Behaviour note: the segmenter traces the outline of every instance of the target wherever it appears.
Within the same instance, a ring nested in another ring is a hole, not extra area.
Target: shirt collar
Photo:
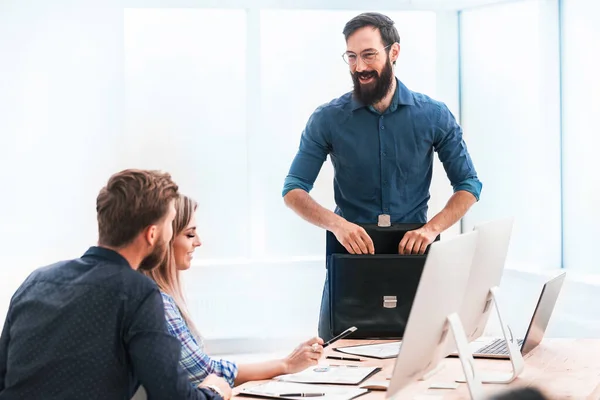
[[[92,246],[87,250],[83,256],[84,257],[100,258],[111,262],[117,264],[124,266],[131,267],[129,263],[122,255],[115,251],[107,248],[96,246]]]
[[[414,101],[412,93],[398,78],[395,78],[397,83],[395,92],[392,101],[388,110],[391,112],[395,111],[399,105],[414,105]],[[353,96],[351,98],[351,103],[352,111],[356,110],[360,108],[366,107],[366,105],[362,103]]]

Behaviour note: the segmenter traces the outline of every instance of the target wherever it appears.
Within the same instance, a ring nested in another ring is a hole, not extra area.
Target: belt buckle
[[[378,227],[390,227],[391,225],[391,220],[390,215],[386,214],[380,214],[378,217]]]

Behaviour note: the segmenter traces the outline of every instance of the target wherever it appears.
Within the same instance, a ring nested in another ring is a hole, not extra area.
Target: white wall
[[[600,233],[600,194],[598,174],[600,170],[597,163],[600,140],[599,114],[600,106],[600,60],[598,53],[600,38],[600,26],[597,19],[600,14],[600,2],[593,0],[563,0],[563,129],[564,224],[564,262],[566,268],[577,272],[598,274],[600,270],[595,251]]]
[[[466,230],[481,221],[507,216],[515,216],[515,227],[508,258],[508,266],[532,270],[561,267],[561,179],[560,166],[561,158],[559,81],[558,6],[557,1],[543,0],[528,0],[468,10],[461,12],[462,124],[468,135],[469,145],[474,154],[474,161],[483,184],[481,201],[464,220]]]
[[[23,279],[36,267],[63,258],[78,257],[96,240],[95,209],[95,196],[108,175],[128,163],[116,157],[122,130],[123,105],[122,14],[104,6],[76,7],[71,1],[35,2],[2,1],[0,6],[0,178],[2,185],[0,200],[0,315],[4,315],[10,296]]]
[[[10,296],[28,273],[39,266],[81,254],[96,241],[95,196],[110,174],[125,167],[149,167],[170,170],[185,192],[200,200],[199,223],[204,246],[197,255],[201,262],[185,277],[192,310],[207,338],[313,335],[324,273],[321,259],[324,233],[302,222],[283,206],[280,195],[282,183],[298,143],[302,127],[314,108],[351,88],[351,81],[340,55],[344,49],[342,25],[360,10],[317,11],[220,9],[152,10],[127,9],[133,2],[114,0],[97,6],[61,1],[52,2],[0,2],[0,129],[2,141],[0,167],[3,188],[0,200],[0,315],[4,315]],[[425,92],[446,102],[458,117],[456,52],[454,13],[403,12],[382,9],[396,20],[402,37],[402,54],[396,73],[412,89]],[[452,192],[449,184],[436,163],[431,212],[438,212]],[[326,165],[314,193],[325,205],[332,206],[331,168]],[[322,21],[306,31],[303,18]],[[267,310],[258,320],[250,318],[252,311]],[[322,59],[316,69],[308,55]],[[307,45],[316,42],[318,33],[323,35],[315,49]],[[258,151],[267,148],[268,157]]]

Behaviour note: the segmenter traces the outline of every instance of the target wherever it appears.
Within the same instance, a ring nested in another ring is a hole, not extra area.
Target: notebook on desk
[[[374,344],[370,344],[350,346],[340,347],[334,349],[334,350],[342,353],[379,359],[388,359],[397,357],[400,351],[401,341],[394,341],[394,342]]]
[[[534,312],[526,333],[524,339],[516,339],[522,355],[526,355],[532,350],[539,345],[542,340],[549,322],[564,281],[566,273],[562,273],[544,284]],[[486,338],[482,337],[469,344],[470,349],[473,353],[473,357],[480,358],[509,359],[509,355],[504,338]],[[456,352],[449,356],[457,357]]]
[[[306,369],[298,373],[280,376],[274,379],[281,381],[302,383],[321,384],[352,385],[357,385],[381,370],[379,367],[366,367],[351,365],[318,365]]]
[[[302,397],[315,397],[315,400],[351,400],[364,394],[369,393],[367,389],[343,386],[331,386],[275,381],[267,382],[243,388],[239,393],[241,395],[297,400]]]

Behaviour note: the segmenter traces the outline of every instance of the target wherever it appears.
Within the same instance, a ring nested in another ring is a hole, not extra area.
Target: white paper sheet
[[[379,370],[379,367],[365,367],[349,365],[344,365],[340,366],[334,365],[318,365],[295,374],[283,375],[275,378],[282,381],[306,383],[337,384],[357,385],[370,375]]]
[[[368,392],[369,390],[344,386],[330,386],[298,383],[278,381],[270,381],[265,383],[260,384],[245,388],[239,392],[243,395],[252,395],[256,396],[278,398],[294,400],[299,400],[300,397],[281,396],[281,394],[316,393],[323,393],[324,396],[309,398],[312,400],[351,400]]]
[[[340,347],[335,350],[343,353],[366,357],[370,357],[382,359],[390,358],[394,358],[398,356],[400,349],[401,345],[401,341],[387,343],[366,345]]]

